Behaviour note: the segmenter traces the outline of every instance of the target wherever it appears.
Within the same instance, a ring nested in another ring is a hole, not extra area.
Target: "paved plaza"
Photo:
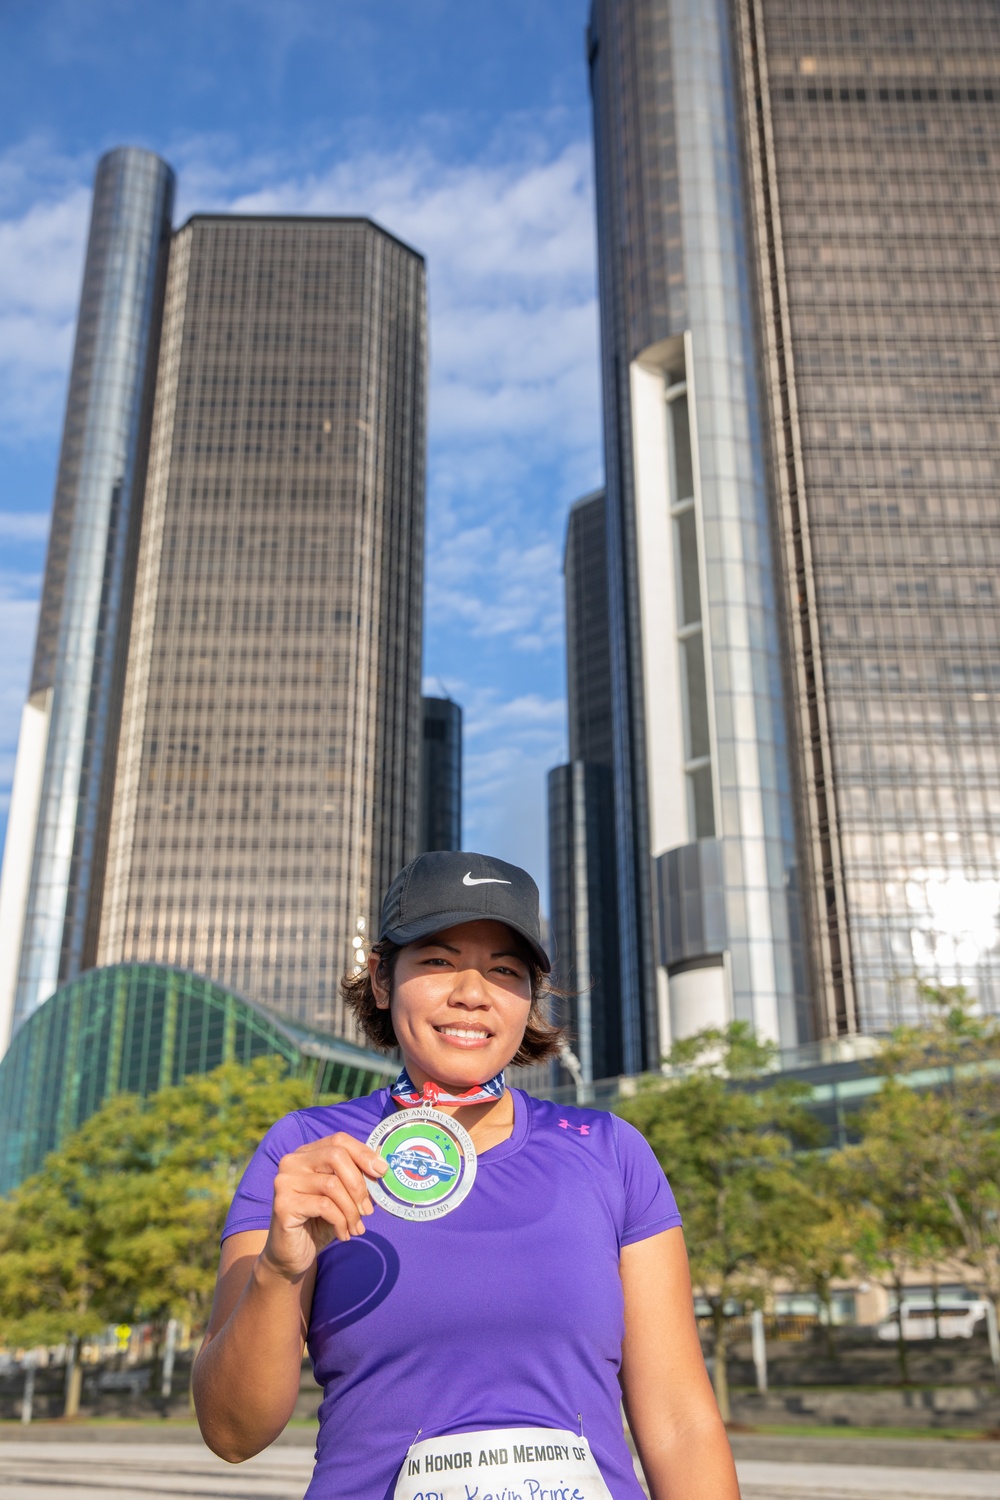
[[[148,1500],[172,1500],[176,1497],[197,1497],[206,1500],[301,1500],[311,1471],[312,1455],[307,1448],[279,1446],[236,1468],[225,1464],[196,1443],[50,1442],[0,1442],[0,1492],[6,1500],[107,1500],[108,1496],[129,1495]],[[743,1459],[739,1464],[743,1500],[901,1500],[996,1500],[1000,1492],[999,1472],[796,1463]]]

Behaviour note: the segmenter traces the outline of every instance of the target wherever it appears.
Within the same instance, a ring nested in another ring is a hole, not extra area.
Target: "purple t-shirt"
[[[649,1146],[635,1129],[613,1114],[549,1103],[513,1089],[515,1124],[510,1138],[480,1156],[471,1195],[452,1213],[431,1221],[404,1221],[377,1206],[363,1236],[329,1246],[320,1254],[307,1341],[316,1377],[323,1389],[315,1471],[305,1500],[384,1500],[391,1496],[407,1449],[416,1438],[499,1427],[537,1426],[583,1431],[615,1500],[643,1500],[621,1427],[619,1373],[623,1332],[623,1298],[619,1270],[620,1247],[681,1224],[673,1194]],[[269,1226],[274,1177],[280,1157],[304,1144],[342,1130],[362,1140],[395,1108],[386,1089],[360,1099],[294,1112],[271,1128],[242,1177],[222,1236]]]

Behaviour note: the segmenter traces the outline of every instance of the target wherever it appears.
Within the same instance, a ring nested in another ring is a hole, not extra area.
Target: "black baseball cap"
[[[525,940],[543,972],[550,973],[551,963],[541,943],[538,888],[527,871],[496,858],[473,853],[435,851],[419,855],[402,869],[389,887],[382,906],[380,936],[402,946],[430,936],[449,927],[476,920],[489,919],[504,923]]]

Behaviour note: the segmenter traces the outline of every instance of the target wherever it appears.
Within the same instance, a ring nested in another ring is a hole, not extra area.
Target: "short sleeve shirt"
[[[330,1246],[320,1253],[307,1342],[316,1376],[323,1389],[316,1465],[307,1500],[388,1500],[409,1446],[416,1438],[493,1428],[537,1425],[583,1432],[615,1500],[643,1500],[622,1430],[618,1377],[624,1328],[619,1256],[622,1247],[681,1224],[671,1188],[646,1141],[633,1127],[611,1113],[553,1104],[512,1089],[515,1117],[512,1136],[481,1156],[474,1188],[455,1212],[427,1222],[401,1220],[377,1206],[363,1236]],[[246,1170],[227,1218],[224,1235],[268,1227],[278,1160],[303,1144],[342,1130],[362,1140],[395,1108],[386,1089],[364,1098],[291,1113],[272,1127]]]

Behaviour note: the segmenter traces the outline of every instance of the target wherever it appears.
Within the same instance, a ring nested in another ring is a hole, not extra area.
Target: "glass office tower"
[[[708,992],[681,997],[700,963],[731,953],[731,1011],[783,1040],[810,1034],[796,963],[799,907],[820,1036],[882,1031],[920,1012],[920,984],[964,984],[988,1011],[1000,1009],[1000,643],[998,469],[1000,312],[995,245],[1000,241],[1000,16],[977,0],[595,0],[589,43],[595,106],[616,697],[616,773],[622,806],[618,838],[639,917],[622,950],[666,967],[670,1018],[684,1026],[710,1013]],[[643,897],[647,849],[654,858],[655,901]],[[796,809],[797,875],[787,810]]]
[[[563,569],[564,574],[568,732],[570,758],[612,768],[613,760],[611,663],[609,639],[609,607],[606,542],[607,519],[605,491],[599,490],[578,500],[571,508],[567,523]]]
[[[797,863],[775,581],[742,181],[742,154],[727,0],[594,0],[588,42],[594,113],[608,516],[614,748],[625,1071],[655,1065],[671,1039],[735,1017],[787,1047],[811,1038],[814,1027],[801,956]]]
[[[420,761],[419,851],[458,851],[461,847],[462,783],[462,709],[451,699],[426,696],[422,700],[422,727]]]
[[[606,497],[602,489],[574,503],[568,518],[564,562],[568,725],[571,763],[553,768],[548,775],[548,830],[550,917],[556,985],[568,992],[559,1017],[568,1027],[584,1085],[622,1072],[623,1041],[619,978],[619,955],[614,806],[611,661],[608,625],[608,581],[606,551]]]
[[[93,963],[120,706],[122,654],[128,630],[135,542],[141,514],[153,380],[170,234],[174,178],[168,165],[147,151],[124,147],[106,154],[98,166],[29,698],[23,721],[5,866],[0,927],[5,955],[0,970],[0,1051],[5,1043],[13,990],[13,1026],[18,1028],[57,987]]]
[[[829,1032],[882,1030],[917,1013],[917,982],[962,983],[991,1011],[1000,1009],[1000,351],[1000,13],[978,0],[737,0],[731,11],[745,148],[775,501],[787,604],[789,681],[800,752],[805,859],[817,984]]]
[[[426,349],[424,264],[420,256],[366,220],[196,216],[177,233],[171,251],[97,962],[157,961],[193,969],[307,1023],[353,1037],[337,993],[339,975],[367,953],[384,889],[417,845],[423,546]]]

